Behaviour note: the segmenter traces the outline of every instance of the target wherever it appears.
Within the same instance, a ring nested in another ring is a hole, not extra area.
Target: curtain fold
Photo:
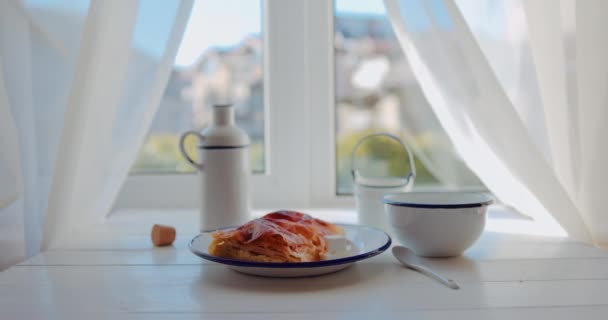
[[[16,253],[15,246],[23,246],[22,258],[61,243],[80,227],[93,222],[108,213],[155,113],[166,84],[181,37],[189,17],[192,1],[174,1],[160,2],[152,0],[128,1],[28,1],[9,0],[0,2],[0,144],[3,150],[0,161],[0,215],[13,218],[0,221],[0,231],[18,228],[24,228],[21,241],[11,243],[9,248],[0,240],[0,251]],[[18,261],[1,255],[0,265]]]
[[[0,76],[0,150],[4,150],[0,155],[0,180],[5,182],[0,184],[0,208],[7,206],[16,200],[23,193],[23,188],[20,174],[21,168],[18,160],[19,148],[17,136],[17,130],[14,124],[13,117],[9,108],[9,103],[7,90],[3,77]],[[3,74],[3,68],[0,62],[0,75]]]
[[[608,161],[608,150],[602,140],[608,133],[604,122],[608,115],[606,87],[608,71],[608,39],[604,36],[608,26],[608,3],[600,0],[583,1],[563,0],[517,1],[385,0],[391,23],[425,95],[443,127],[468,165],[499,199],[542,222],[549,228],[558,230],[557,221],[573,238],[601,245],[608,245],[608,217],[602,210],[602,185],[608,176],[608,169],[602,165]]]
[[[484,188],[482,184],[466,165],[453,147],[449,138],[431,109],[418,86],[411,85],[402,92],[402,101],[399,120],[403,139],[424,166],[428,170],[440,181],[441,185],[451,190],[474,189]]]
[[[104,178],[106,166],[110,160],[111,134],[121,92],[125,83],[133,31],[138,7],[135,1],[120,2],[113,1],[103,2],[94,0],[90,5],[84,27],[79,51],[65,112],[53,174],[54,178],[51,185],[45,227],[43,247],[47,247],[56,238],[76,225],[81,225],[91,219],[90,214],[82,214],[93,210],[91,204],[96,202]]]

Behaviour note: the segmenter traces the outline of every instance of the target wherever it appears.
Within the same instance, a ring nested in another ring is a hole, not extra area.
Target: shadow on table
[[[378,262],[369,262],[365,263],[358,263],[346,269],[333,273],[319,276],[295,278],[276,278],[253,276],[240,273],[219,265],[209,266],[202,270],[199,281],[193,285],[192,291],[198,291],[203,284],[214,287],[244,291],[279,293],[321,291],[333,288],[341,288],[348,287],[363,286],[386,271],[387,264]]]

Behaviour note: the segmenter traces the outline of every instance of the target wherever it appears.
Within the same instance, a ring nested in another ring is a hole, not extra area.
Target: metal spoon
[[[454,281],[446,278],[436,273],[427,267],[422,264],[412,250],[408,248],[401,246],[393,246],[392,251],[394,257],[407,267],[411,269],[421,273],[438,281],[443,284],[452,289],[460,289],[459,285]]]

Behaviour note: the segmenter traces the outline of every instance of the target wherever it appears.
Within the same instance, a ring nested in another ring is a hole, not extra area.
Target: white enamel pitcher
[[[359,224],[371,226],[379,228],[383,230],[388,230],[388,223],[384,208],[383,200],[384,195],[392,193],[408,192],[412,189],[416,175],[416,171],[412,153],[405,143],[396,136],[388,133],[379,133],[366,136],[359,141],[353,150],[351,156],[351,171],[353,182],[354,192]],[[395,140],[406,151],[410,165],[411,172],[405,176],[383,177],[363,177],[356,166],[356,154],[358,150],[365,141],[378,137],[386,137]]]
[[[193,167],[197,169],[200,180],[200,199],[201,203],[200,220],[200,230],[204,231],[217,229],[223,227],[244,224],[250,217],[249,178],[250,173],[248,152],[250,140],[247,134],[235,125],[234,108],[230,105],[213,105],[212,124],[201,132],[189,131],[182,134],[179,145],[182,155]],[[198,149],[201,162],[197,162],[188,155],[184,146],[185,138],[190,135],[198,136],[199,142]]]

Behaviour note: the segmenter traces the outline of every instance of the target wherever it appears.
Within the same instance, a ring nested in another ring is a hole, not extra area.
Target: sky
[[[262,13],[261,0],[196,0],[179,49],[175,61],[176,67],[185,67],[193,64],[207,48],[215,46],[232,46],[238,43],[248,35],[260,33],[261,29]],[[379,15],[386,14],[382,0],[336,0],[336,13],[368,14]]]
[[[231,47],[239,43],[249,35],[261,33],[262,24],[262,0],[195,0],[183,37],[174,62],[176,67],[181,68],[191,66],[209,47]],[[134,46],[141,51],[155,58],[160,58],[164,52],[179,3],[179,1],[139,0],[138,14],[133,35]],[[386,16],[386,11],[382,0],[335,0],[335,15]],[[24,0],[27,6],[61,11],[86,16],[90,0]],[[420,0],[399,1],[402,6],[402,14],[406,15],[406,24],[409,30],[414,31],[428,28],[429,20],[419,13],[424,11]],[[465,16],[473,22],[481,17],[487,17],[489,12],[498,11],[483,7],[475,0],[459,0],[459,4]],[[450,20],[440,0],[428,0],[429,7],[440,26],[449,27]],[[481,29],[486,29],[497,20],[498,16],[492,16],[486,20],[480,20]],[[487,1],[481,3],[493,3]]]
[[[175,66],[182,67],[192,65],[207,48],[214,46],[222,47],[235,45],[248,35],[253,34],[260,33],[261,29],[262,13],[261,5],[259,0],[197,0],[194,4],[184,35],[175,60]]]
[[[209,47],[227,47],[236,45],[249,35],[261,33],[262,22],[262,0],[195,0],[174,64],[178,67],[191,66]],[[158,58],[162,55],[177,9],[178,1],[139,0],[138,15],[133,36],[134,45],[140,50],[151,56]],[[90,0],[24,0],[27,6],[31,8],[38,8],[75,14],[79,16],[86,16]],[[352,14],[381,15],[385,14],[383,0],[335,0],[336,14]]]

